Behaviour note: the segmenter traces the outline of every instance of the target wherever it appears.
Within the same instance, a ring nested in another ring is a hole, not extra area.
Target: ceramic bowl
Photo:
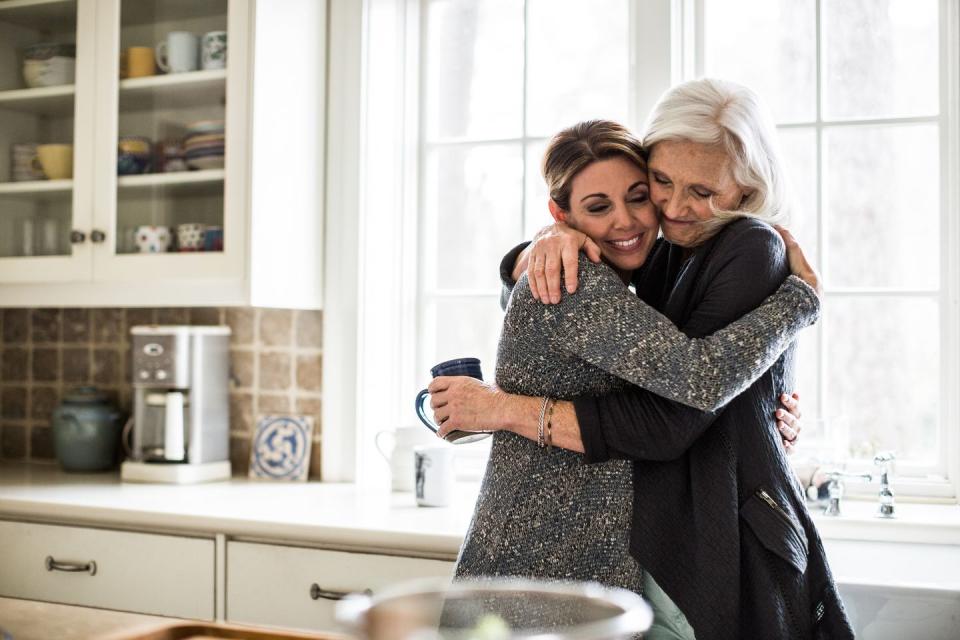
[[[151,170],[153,154],[151,141],[147,138],[140,136],[125,136],[120,138],[118,142],[117,169],[119,175],[130,175],[146,173]]]
[[[75,58],[76,54],[76,46],[72,43],[59,43],[46,42],[42,43],[38,43],[24,47],[23,52],[24,61],[44,61],[56,57]]]
[[[186,161],[188,167],[199,170],[214,169],[220,169],[224,168],[224,159],[223,155],[215,155],[211,156],[205,156],[190,158],[188,157]]]
[[[25,60],[22,68],[24,81],[28,87],[33,88],[55,86],[75,83],[75,58],[54,57],[46,60]]]

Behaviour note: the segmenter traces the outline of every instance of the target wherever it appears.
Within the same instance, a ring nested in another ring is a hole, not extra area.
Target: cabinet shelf
[[[0,3],[0,21],[17,25],[39,31],[50,31],[59,30],[74,24],[76,19],[76,0],[6,0]]]
[[[60,180],[46,180],[0,183],[0,197],[13,196],[19,196],[28,197],[47,194],[51,195],[68,193],[72,191],[73,187],[73,179],[62,179]]]
[[[205,193],[210,193],[211,189],[221,188],[224,181],[225,170],[220,169],[122,176],[118,178],[117,183],[121,195],[129,193],[131,194],[153,189],[161,189],[168,193],[175,195],[191,195]]]
[[[73,115],[74,106],[75,86],[71,84],[58,86],[0,91],[0,108],[39,115],[54,116]]]
[[[220,104],[224,100],[227,74],[225,69],[220,69],[143,77],[122,80],[119,84],[121,111],[135,111],[147,109],[192,107],[198,104]]]

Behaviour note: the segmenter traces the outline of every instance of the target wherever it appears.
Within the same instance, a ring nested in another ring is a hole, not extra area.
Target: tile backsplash
[[[315,426],[310,469],[310,478],[319,478],[320,443],[322,314],[318,311],[251,308],[166,308],[28,309],[17,308],[0,310],[0,460],[54,460],[50,416],[65,391],[79,385],[94,385],[113,394],[120,408],[129,413],[131,407],[129,327],[140,324],[225,324],[232,328],[230,356],[231,360],[230,408],[231,418],[231,457],[235,474],[245,475],[248,467],[249,445],[257,415],[272,413],[295,413],[313,416]]]

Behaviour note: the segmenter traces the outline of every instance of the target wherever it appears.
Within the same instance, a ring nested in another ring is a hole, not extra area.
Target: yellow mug
[[[68,179],[72,178],[73,172],[73,148],[71,144],[43,144],[37,146],[37,158],[41,169],[48,179]]]
[[[120,74],[122,78],[131,78],[151,76],[155,74],[155,66],[154,51],[152,47],[133,46],[128,48],[122,52],[120,63]]]

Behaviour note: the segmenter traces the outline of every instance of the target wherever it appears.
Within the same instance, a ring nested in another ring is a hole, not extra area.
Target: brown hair
[[[551,140],[544,154],[541,166],[541,172],[547,184],[550,197],[562,210],[569,211],[573,178],[581,171],[594,162],[619,156],[628,159],[642,168],[646,167],[646,154],[639,140],[621,124],[607,120],[591,120],[578,123],[559,132]]]

